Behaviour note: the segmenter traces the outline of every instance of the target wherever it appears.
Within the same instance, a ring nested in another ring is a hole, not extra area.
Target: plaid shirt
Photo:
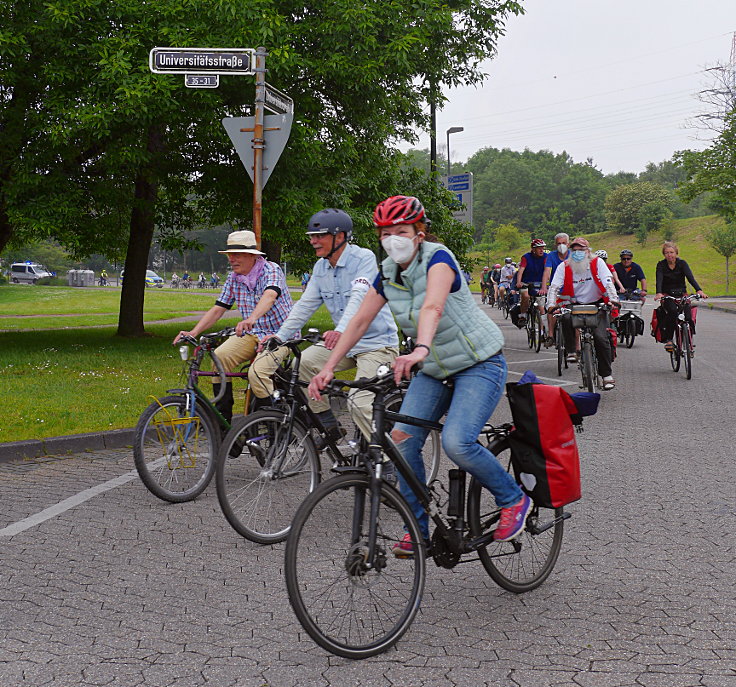
[[[276,333],[291,311],[293,304],[286,282],[285,276],[279,265],[267,260],[253,290],[235,280],[235,273],[230,272],[215,304],[230,309],[235,303],[245,320],[254,309],[267,287],[275,285],[281,292],[270,309],[256,321],[251,333],[260,339],[268,335]]]

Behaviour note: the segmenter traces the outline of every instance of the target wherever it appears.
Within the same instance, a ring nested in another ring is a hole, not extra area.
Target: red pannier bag
[[[652,313],[651,328],[651,334],[657,342],[662,342],[661,332],[658,325],[658,308],[655,308]]]
[[[515,429],[509,435],[512,464],[517,481],[525,492],[541,507],[557,508],[581,499],[580,465],[572,415],[578,416],[578,408],[568,393],[561,387],[543,384],[521,383],[507,383],[506,388]]]

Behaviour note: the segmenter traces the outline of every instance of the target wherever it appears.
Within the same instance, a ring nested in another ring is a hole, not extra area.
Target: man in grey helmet
[[[377,261],[372,251],[350,243],[353,226],[350,216],[341,209],[324,209],[313,215],[308,222],[307,235],[318,259],[313,268],[311,277],[302,296],[275,335],[263,338],[261,346],[273,336],[282,342],[294,337],[323,303],[332,317],[334,329],[324,332],[323,343],[309,347],[302,354],[299,378],[307,382],[321,370],[350,320],[358,309],[378,273]],[[336,369],[340,371],[356,368],[356,378],[368,378],[375,375],[378,367],[383,364],[390,365],[398,354],[398,339],[397,328],[389,308],[386,304],[364,334]],[[251,390],[257,398],[265,399],[268,395],[268,386],[262,382],[271,376],[288,352],[286,346],[275,350],[263,350],[252,364],[249,376]],[[353,390],[350,395],[349,405],[354,419],[364,434],[370,436],[373,393]],[[328,401],[310,401],[310,406],[336,440],[341,433]]]

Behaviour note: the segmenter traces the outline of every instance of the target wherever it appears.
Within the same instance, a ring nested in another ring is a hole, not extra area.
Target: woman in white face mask
[[[427,234],[429,222],[421,202],[414,197],[394,196],[379,204],[374,213],[374,220],[381,243],[388,256],[360,308],[351,321],[322,371],[313,378],[309,388],[310,394],[317,395],[332,379],[335,364],[359,337],[387,301],[403,332],[417,341],[412,353],[398,357],[394,363],[394,379],[410,378],[412,366],[421,361],[424,367],[412,380],[400,411],[410,416],[436,421],[447,413],[442,438],[444,451],[457,465],[478,479],[493,495],[503,513],[494,538],[505,541],[515,538],[523,528],[532,503],[493,454],[476,442],[482,428],[489,419],[502,395],[506,378],[506,363],[502,353],[503,337],[499,329],[478,306],[462,276],[462,271],[451,251]],[[390,434],[420,480],[424,480],[424,466],[420,454],[428,431],[398,422]],[[425,538],[429,537],[428,518],[411,490],[402,482],[401,490],[419,521]],[[413,556],[413,547],[408,535],[392,550],[397,557],[406,558]]]

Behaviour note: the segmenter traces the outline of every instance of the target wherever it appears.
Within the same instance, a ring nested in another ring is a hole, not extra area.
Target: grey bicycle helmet
[[[307,234],[321,234],[328,233],[334,235],[340,232],[344,232],[347,240],[351,240],[353,229],[353,223],[351,217],[344,211],[339,209],[332,208],[322,210],[312,215],[308,223]]]

